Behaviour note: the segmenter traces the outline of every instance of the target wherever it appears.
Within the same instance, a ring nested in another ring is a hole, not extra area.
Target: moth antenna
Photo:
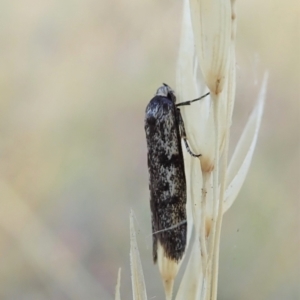
[[[182,102],[178,104],[176,104],[176,107],[181,106],[189,105],[193,102],[198,101],[204,98],[210,94],[209,92],[204,95],[200,97],[195,99]]]

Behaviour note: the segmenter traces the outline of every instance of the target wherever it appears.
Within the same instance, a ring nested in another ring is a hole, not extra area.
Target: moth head
[[[174,92],[171,87],[164,83],[163,84],[161,87],[159,87],[156,93],[156,96],[160,96],[165,97],[171,100],[175,103],[176,103],[176,97]]]

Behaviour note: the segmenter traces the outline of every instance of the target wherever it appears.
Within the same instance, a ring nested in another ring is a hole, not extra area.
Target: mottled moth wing
[[[151,100],[146,109],[145,124],[145,128],[148,152],[148,160],[150,201],[152,220],[153,242],[153,261],[157,262],[157,252],[158,242],[163,248],[166,256],[172,260],[179,261],[182,257],[184,253],[186,245],[187,226],[186,219],[186,183],[179,125],[178,115],[181,112],[175,106],[176,99],[174,94],[167,85],[159,89],[155,97]],[[163,92],[159,91],[163,88]]]

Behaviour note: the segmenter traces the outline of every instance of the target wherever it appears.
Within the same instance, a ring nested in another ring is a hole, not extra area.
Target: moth
[[[187,235],[186,208],[186,180],[185,176],[183,155],[181,143],[182,138],[184,142],[187,150],[193,157],[198,157],[202,154],[194,154],[190,149],[187,140],[184,124],[179,107],[190,104],[203,98],[210,93],[193,100],[182,102],[176,105],[176,97],[174,92],[167,84],[163,84],[158,90],[147,106],[145,116],[145,126],[148,154],[149,185],[153,240],[153,262],[157,263],[157,256],[158,242],[162,246],[166,257],[175,261],[179,261],[182,257],[185,251]]]

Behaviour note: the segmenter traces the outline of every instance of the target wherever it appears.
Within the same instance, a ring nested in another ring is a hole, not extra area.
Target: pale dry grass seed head
[[[230,130],[235,99],[236,80],[235,39],[237,26],[235,0],[184,0],[181,40],[177,65],[177,84],[176,89],[178,102],[184,101],[198,97],[206,92],[205,85],[210,90],[211,96],[203,100],[181,109],[189,142],[193,151],[202,154],[200,159],[191,157],[183,147],[187,188],[187,214],[188,236],[187,240],[191,250],[187,265],[176,296],[176,300],[216,300],[217,296],[220,237],[223,215],[233,203],[244,181],[250,165],[258,135],[263,109],[268,77],[266,72],[257,102],[241,136],[228,167],[227,166]],[[146,288],[139,254],[136,241],[132,213],[130,218],[131,248],[130,252],[133,295],[133,299],[147,299]],[[158,263],[165,289],[166,299],[172,299],[173,285],[181,262],[174,262],[167,259],[161,251]],[[118,292],[115,299],[120,299]]]

